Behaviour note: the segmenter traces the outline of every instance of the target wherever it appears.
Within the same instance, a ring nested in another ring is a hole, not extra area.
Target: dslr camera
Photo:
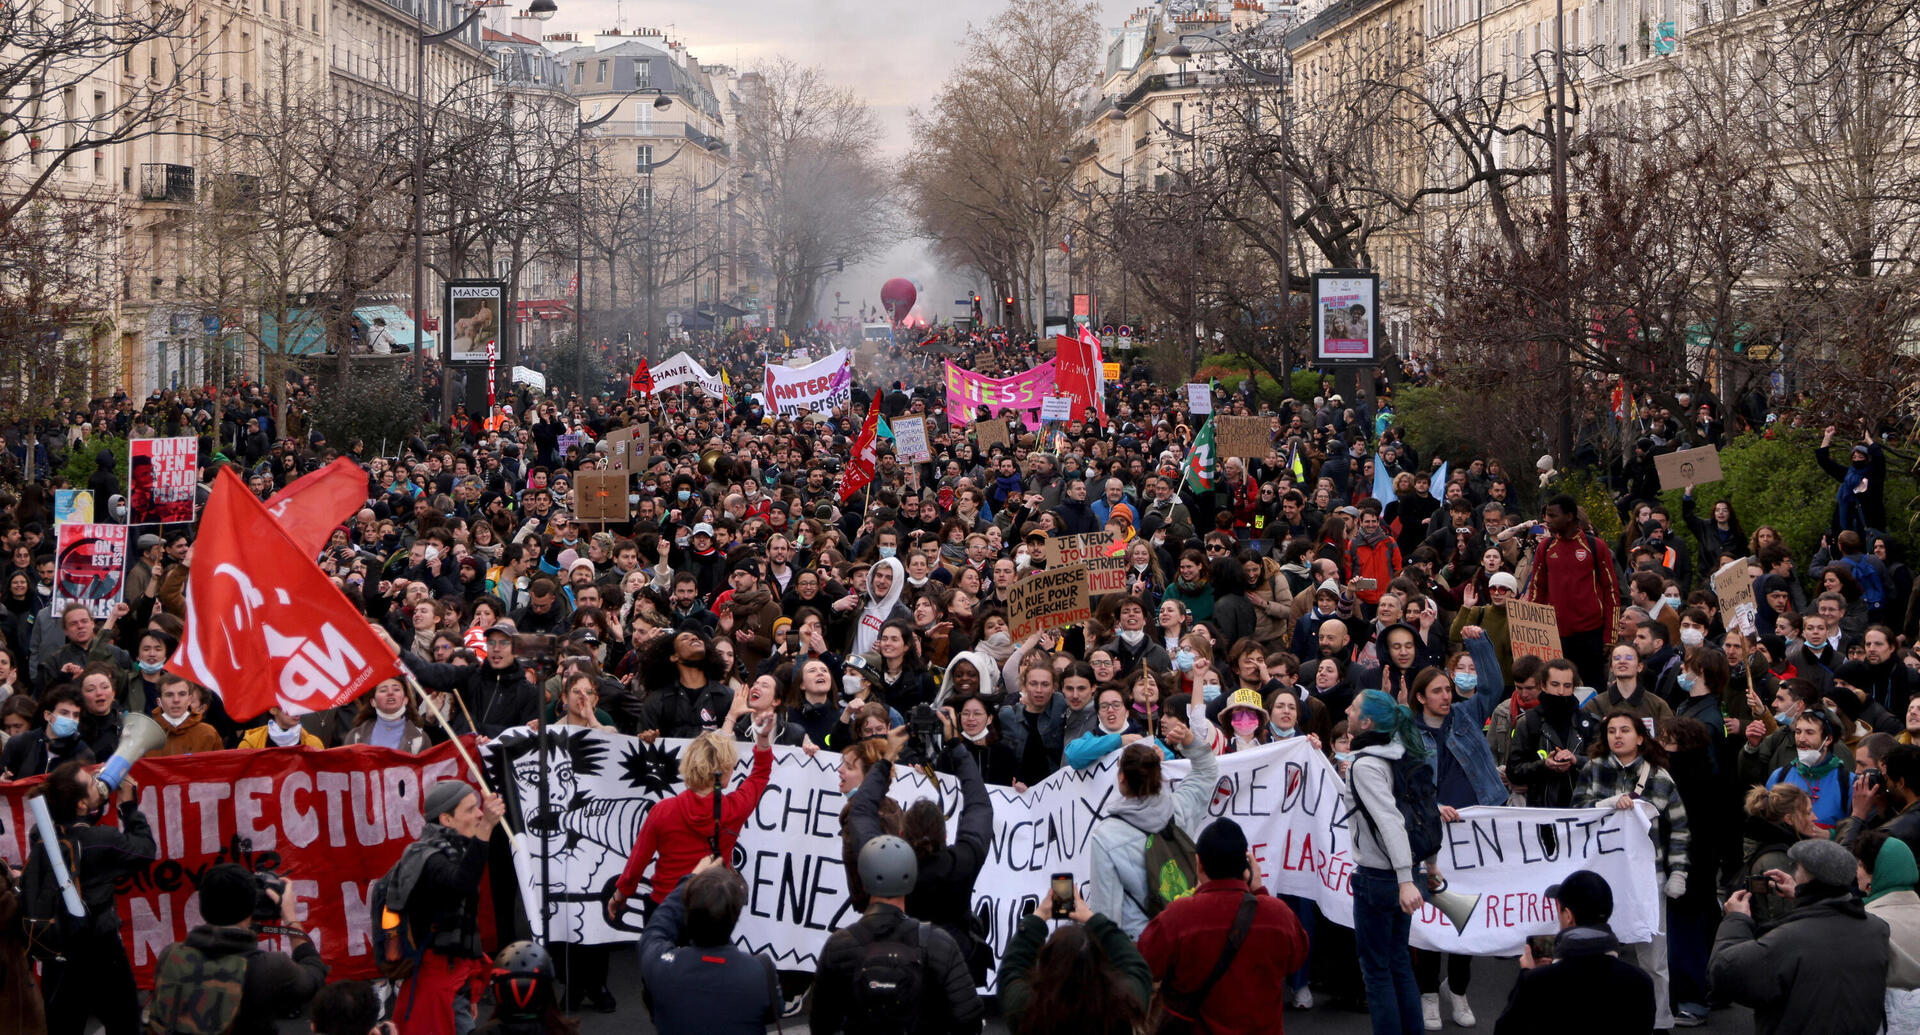
[[[286,880],[273,871],[257,870],[252,873],[255,885],[255,900],[251,918],[257,927],[278,926],[282,916],[281,900],[286,892]]]

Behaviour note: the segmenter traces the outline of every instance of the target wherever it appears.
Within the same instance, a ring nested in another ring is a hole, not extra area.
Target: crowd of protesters
[[[1827,431],[1817,457],[1835,484],[1829,531],[1816,555],[1798,559],[1773,527],[1746,528],[1730,504],[1658,503],[1657,454],[1758,432],[1769,421],[1765,396],[1645,411],[1632,454],[1602,475],[1616,491],[1624,532],[1602,539],[1548,457],[1524,475],[1483,456],[1422,457],[1392,425],[1392,385],[1426,375],[1413,363],[1345,398],[1332,389],[1278,403],[1220,391],[1215,412],[1270,417],[1271,453],[1223,460],[1200,487],[1182,469],[1201,424],[1183,395],[1134,375],[1108,386],[1106,426],[1076,420],[983,449],[945,404],[943,359],[999,376],[1037,363],[1035,347],[992,334],[861,353],[851,405],[821,419],[768,416],[747,394],[784,348],[738,336],[694,345],[740,389],[720,400],[698,391],[525,395],[393,443],[328,442],[306,418],[302,390],[284,430],[258,386],[229,387],[215,422],[206,391],[102,399],[5,432],[6,497],[0,500],[0,777],[16,780],[107,758],[129,712],[151,713],[166,730],[165,753],[370,744],[414,753],[448,737],[397,679],[334,711],[234,722],[214,694],[162,669],[181,637],[194,534],[187,525],[135,529],[124,600],[102,621],[78,605],[55,608],[52,503],[62,457],[105,436],[200,435],[203,483],[232,463],[261,498],[339,455],[365,466],[367,504],[335,531],[318,564],[394,645],[461,734],[565,724],[708,742],[709,772],[731,772],[734,740],[752,748],[760,787],[769,745],[840,753],[850,884],[867,917],[830,943],[812,997],[816,1030],[875,1031],[848,980],[878,944],[919,943],[895,965],[930,970],[920,1031],[978,1027],[972,984],[997,962],[1005,1013],[1018,1031],[1134,1030],[1160,992],[1223,1031],[1279,1030],[1279,1014],[1327,999],[1367,1004],[1378,1032],[1471,1026],[1472,958],[1406,950],[1406,924],[1426,881],[1403,841],[1356,839],[1355,901],[1378,906],[1356,932],[1320,921],[1310,900],[1270,898],[1237,827],[1204,821],[1208,779],[1166,788],[1160,763],[1183,757],[1204,777],[1219,755],[1302,737],[1352,780],[1353,805],[1390,806],[1382,775],[1400,757],[1425,761],[1443,821],[1472,806],[1649,807],[1664,927],[1652,943],[1610,943],[1606,886],[1566,896],[1554,967],[1645,975],[1655,1029],[1702,1024],[1715,1006],[1750,1005],[1764,1030],[1874,1031],[1866,1016],[1911,1018],[1919,985],[1920,663],[1911,648],[1913,578],[1888,538],[1884,447],[1871,433]],[[946,747],[927,760],[963,782],[1026,788],[1119,751],[1119,787],[1090,839],[1094,877],[1059,931],[1023,928],[996,962],[966,922],[990,813],[974,795],[951,845],[940,813],[894,807],[884,794],[910,718],[924,708],[942,725]],[[1091,622],[1014,641],[1006,604],[1014,582],[1045,565],[1049,537],[1105,531],[1125,546],[1127,591],[1097,598]],[[661,846],[651,888],[654,917],[702,945],[724,945],[744,894],[697,845]],[[644,420],[654,435],[630,484],[629,521],[584,523],[576,513],[575,474],[610,463],[606,433]],[[904,463],[883,445],[871,490],[842,501],[838,483],[873,395],[885,417],[928,416],[931,461]],[[1170,822],[1198,838],[1201,895],[1150,909],[1142,852]],[[1554,605],[1564,659],[1515,656],[1503,604],[1518,597]],[[1757,605],[1750,631],[1719,605],[1712,574],[1742,562]],[[474,793],[437,821],[483,842],[497,821],[494,801]],[[601,971],[592,987],[567,987],[561,1006],[613,1006]],[[670,960],[657,971],[690,989],[727,987]],[[128,488],[106,464],[86,487],[108,500]],[[1548,980],[1518,987],[1513,1009],[1533,1008]],[[759,791],[726,805],[734,834]],[[629,897],[651,854],[619,882]]]

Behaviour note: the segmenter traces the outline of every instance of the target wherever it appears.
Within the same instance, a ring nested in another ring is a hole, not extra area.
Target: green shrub
[[[97,466],[96,455],[102,448],[111,450],[115,458],[115,472],[117,480],[124,486],[130,447],[128,438],[98,434],[68,449],[64,461],[58,473],[66,478],[71,487],[85,489]],[[97,500],[96,515],[106,514],[106,500]]]
[[[1310,402],[1314,398],[1320,394],[1321,382],[1321,375],[1311,370],[1294,370],[1289,373],[1289,380],[1294,398]]]
[[[1837,483],[1819,469],[1814,453],[1820,439],[1817,431],[1788,431],[1772,437],[1742,435],[1719,452],[1724,480],[1696,487],[1695,500],[1699,516],[1707,517],[1714,502],[1728,499],[1747,534],[1765,524],[1777,529],[1797,560],[1796,570],[1804,573],[1832,519]],[[1886,530],[1903,557],[1913,558],[1916,538],[1910,521],[1911,503],[1920,491],[1920,484],[1896,461],[1889,461],[1885,498],[1891,527]],[[1662,492],[1661,498],[1681,528],[1681,491]],[[1712,563],[1710,558],[1701,560],[1696,568]],[[1848,448],[1837,444],[1836,452]]]

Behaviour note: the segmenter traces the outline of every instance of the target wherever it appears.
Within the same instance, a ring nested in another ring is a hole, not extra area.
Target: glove
[[[1677,899],[1683,896],[1687,887],[1687,874],[1683,871],[1673,871],[1668,874],[1664,888],[1666,897],[1670,899]]]

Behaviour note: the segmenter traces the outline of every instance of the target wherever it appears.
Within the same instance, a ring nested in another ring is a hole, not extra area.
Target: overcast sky
[[[852,88],[867,100],[884,127],[885,138],[874,142],[876,151],[892,160],[908,148],[908,109],[927,106],[948,76],[970,27],[986,25],[1005,5],[1005,0],[742,0],[724,4],[686,0],[558,0],[559,11],[547,31],[592,34],[618,26],[626,30],[662,28],[701,61],[750,68],[777,55],[824,69],[833,81]],[[843,313],[856,315],[860,299],[877,306],[879,286],[889,276],[905,276],[922,283],[922,315],[946,317],[954,314],[953,302],[974,287],[985,293],[989,286],[935,267],[922,241],[909,240],[887,254],[853,267],[825,289],[823,314],[832,314],[836,289],[850,300]],[[1145,0],[1100,0],[1103,28],[1114,28]]]

